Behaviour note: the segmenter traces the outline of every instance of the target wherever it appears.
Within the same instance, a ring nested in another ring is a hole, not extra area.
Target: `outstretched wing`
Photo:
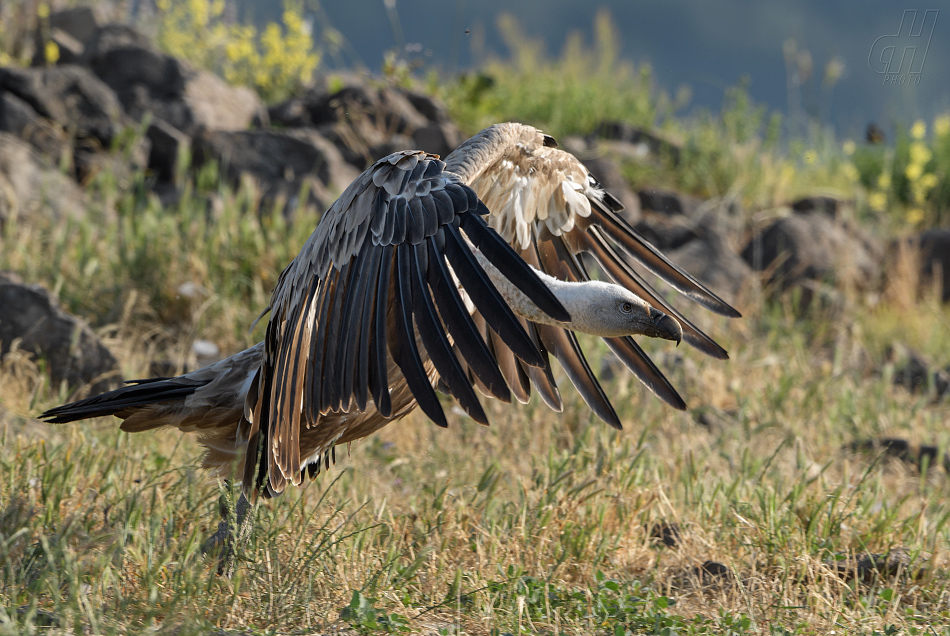
[[[250,450],[262,447],[256,483],[279,493],[288,480],[298,483],[301,478],[300,427],[318,426],[322,413],[376,410],[385,417],[397,415],[389,393],[394,383],[404,382],[426,415],[440,426],[448,426],[432,384],[436,381],[477,421],[488,422],[471,384],[473,378],[494,397],[511,399],[505,380],[459,293],[459,284],[504,346],[525,366],[540,366],[544,362],[540,352],[475,258],[462,231],[509,280],[556,320],[570,320],[562,305],[517,254],[495,233],[484,229],[487,210],[472,189],[447,172],[438,157],[410,150],[390,155],[366,170],[331,206],[296,259],[282,273],[272,297],[261,371],[246,400],[245,417]],[[245,484],[254,483],[254,459],[245,463]],[[461,364],[453,348],[465,359]]]
[[[605,191],[577,158],[557,148],[554,139],[529,126],[511,123],[491,126],[466,142],[446,158],[447,168],[473,189],[491,212],[487,223],[525,257],[526,261],[551,275],[564,280],[589,280],[589,276],[577,254],[587,251],[611,279],[678,320],[682,327],[685,341],[713,358],[728,359],[726,352],[657,293],[632,263],[638,264],[702,306],[723,316],[738,317],[739,313],[647,242],[618,213],[623,207],[617,199]],[[554,355],[589,406],[606,422],[619,429],[620,421],[589,366],[572,331],[543,325],[528,326],[545,356],[549,352]],[[683,410],[686,403],[632,338],[603,338],[609,347],[648,388],[670,405]],[[560,410],[560,397],[549,369],[529,369],[513,361],[502,368],[518,399],[527,399],[528,376],[551,407]]]

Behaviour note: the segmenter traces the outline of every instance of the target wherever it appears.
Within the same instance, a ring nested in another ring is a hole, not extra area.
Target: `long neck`
[[[457,174],[463,183],[470,184],[485,170],[490,168],[503,156],[519,143],[527,143],[541,145],[543,136],[540,132],[529,126],[516,123],[502,123],[490,126],[464,142],[445,158],[446,170]]]
[[[544,312],[509,280],[477,249],[472,248],[473,253],[496,287],[516,315],[537,323],[563,327],[580,332],[597,334],[602,330],[598,325],[591,323],[589,310],[592,298],[604,294],[611,285],[598,281],[572,282],[563,281],[535,269],[537,275],[555,295],[572,317],[571,322],[558,322]]]

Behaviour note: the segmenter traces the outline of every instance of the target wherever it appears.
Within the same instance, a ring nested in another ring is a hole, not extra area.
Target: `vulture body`
[[[435,424],[448,426],[436,392],[449,393],[476,422],[488,423],[477,393],[505,401],[528,401],[532,384],[552,409],[563,407],[550,360],[553,355],[594,413],[617,429],[621,423],[584,357],[573,331],[596,334],[654,394],[675,408],[686,408],[682,399],[631,337],[635,334],[685,341],[711,356],[725,360],[727,353],[655,293],[631,260],[712,311],[731,317],[740,314],[647,243],[617,214],[622,207],[572,154],[559,150],[552,138],[529,126],[510,123],[492,126],[464,143],[444,160],[420,151],[401,151],[378,161],[357,178],[323,216],[298,256],[281,274],[267,309],[271,315],[263,342],[208,367],[178,377],[141,380],[114,391],[49,410],[42,417],[57,423],[113,414],[123,419],[122,430],[133,432],[168,426],[195,433],[207,450],[203,466],[225,478],[236,458],[243,456],[244,494],[273,496],[317,473],[336,445],[363,438],[419,406]],[[588,252],[612,282],[591,281],[578,255]]]

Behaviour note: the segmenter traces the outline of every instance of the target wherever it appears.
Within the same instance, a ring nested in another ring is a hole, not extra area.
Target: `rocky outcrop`
[[[93,393],[111,390],[121,384],[117,361],[85,323],[63,311],[46,290],[37,285],[26,285],[15,275],[0,272],[0,357],[8,354],[13,347],[28,352],[47,366],[54,385],[65,383],[72,391],[86,387]]]
[[[348,77],[344,86],[332,91],[316,87],[299,97],[293,98],[269,108],[269,117],[274,124],[289,128],[316,129],[339,148],[347,162],[361,170],[377,159],[397,149],[414,148],[445,156],[463,140],[458,128],[449,119],[443,106],[427,96],[387,86],[376,86],[371,82],[355,77]]]
[[[731,202],[713,199],[705,201],[667,189],[649,188],[638,191],[642,219],[633,226],[638,232],[667,255],[670,260],[689,272],[728,303],[736,303],[744,292],[757,288],[757,282],[750,267],[737,253],[735,246],[739,238],[735,226],[741,223],[741,211]]]
[[[201,130],[242,130],[248,128],[255,119],[265,117],[266,110],[255,92],[243,87],[232,87],[212,73],[194,68],[185,62],[162,53],[141,33],[129,26],[112,24],[100,27],[86,47],[83,59],[84,64],[112,89],[128,115],[136,122],[147,116],[160,119],[186,134],[191,135]]]
[[[87,204],[85,194],[75,182],[58,170],[28,143],[8,133],[0,132],[0,225],[6,219],[16,217],[24,219],[41,214],[56,219],[69,218],[78,219],[84,215]]]
[[[935,289],[943,302],[950,302],[950,229],[940,228],[926,231],[908,240],[907,244],[915,250],[918,256],[919,280],[921,291],[928,291]]]
[[[131,125],[114,93],[87,68],[70,65],[47,68],[0,68],[0,131],[11,133],[26,141],[55,164],[71,168],[79,181],[86,181],[103,162],[103,158],[114,145],[122,130]],[[123,164],[128,170],[144,167],[148,149],[146,140],[137,140],[123,159]]]
[[[821,212],[807,213],[795,213],[775,221],[753,236],[742,252],[742,257],[753,270],[763,273],[764,282],[774,290],[781,291],[799,287],[806,291],[813,289],[812,283],[825,283],[848,286],[861,290],[871,290],[880,287],[882,247],[851,224],[836,220]]]
[[[309,202],[321,208],[327,208],[339,194],[334,184],[348,184],[359,174],[344,162],[340,153],[335,146],[311,128],[292,131],[255,130],[235,132],[221,131],[208,131],[195,139],[196,161],[200,162],[212,159],[218,161],[233,182],[249,177],[257,183],[260,191],[267,200],[284,202],[285,209],[294,210],[298,204],[297,198],[305,186],[310,198]]]

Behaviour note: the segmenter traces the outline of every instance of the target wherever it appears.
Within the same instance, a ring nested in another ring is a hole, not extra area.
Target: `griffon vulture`
[[[436,391],[451,395],[474,421],[488,423],[477,393],[508,401],[527,401],[532,384],[549,407],[560,411],[562,403],[550,360],[553,355],[591,409],[612,427],[622,428],[618,417],[584,357],[573,332],[596,334],[651,391],[674,408],[685,409],[685,403],[631,336],[640,335],[687,342],[714,358],[727,359],[726,352],[667,303],[631,264],[630,259],[709,310],[733,318],[740,314],[649,244],[617,214],[622,207],[574,156],[557,148],[554,139],[529,126],[511,123],[493,125],[465,142],[444,160],[420,151],[400,151],[378,161],[359,176],[329,208],[298,255],[281,274],[267,309],[271,314],[264,342],[205,368],[177,377],[133,381],[129,386],[47,411],[42,417],[55,424],[111,414],[123,419],[121,430],[134,432],[168,426],[195,433],[207,450],[203,466],[225,478],[237,458],[243,455],[243,494],[273,496],[316,475],[336,445],[363,438],[418,407],[438,426],[448,426]],[[591,281],[578,254],[590,254],[612,282]]]

